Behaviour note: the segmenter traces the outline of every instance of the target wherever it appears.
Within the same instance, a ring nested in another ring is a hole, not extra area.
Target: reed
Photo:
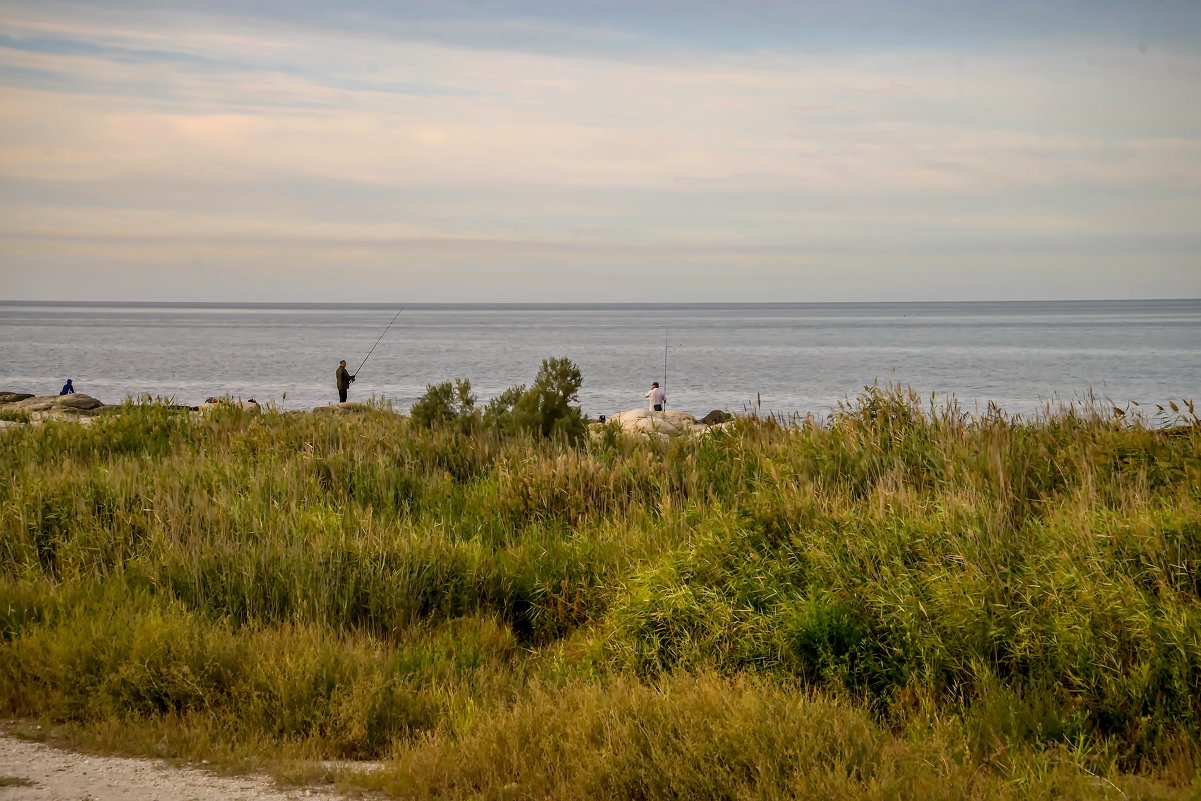
[[[0,441],[0,680],[0,715],[45,721],[77,737],[135,752],[212,759],[243,766],[305,758],[392,758],[384,770],[358,782],[409,797],[563,797],[580,793],[607,798],[714,797],[1054,797],[1187,796],[1201,753],[1201,431],[1183,406],[1165,431],[1101,405],[1055,409],[1028,420],[925,403],[907,390],[872,387],[824,421],[745,418],[701,438],[647,443],[607,430],[579,442],[496,426],[416,424],[382,406],[348,417],[222,409],[201,417],[153,403],[131,404],[86,426],[63,421],[6,430]]]

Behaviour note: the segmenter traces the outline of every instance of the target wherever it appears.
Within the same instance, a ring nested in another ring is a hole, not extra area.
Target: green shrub
[[[514,432],[513,410],[521,399],[527,388],[523,385],[518,385],[507,389],[492,399],[486,404],[483,414],[483,422],[486,428],[495,432],[505,434]]]
[[[426,428],[455,422],[464,430],[472,429],[479,421],[490,431],[503,435],[523,433],[575,443],[581,439],[586,430],[586,420],[578,404],[578,395],[583,379],[579,367],[567,358],[544,359],[532,385],[527,388],[523,385],[511,387],[488,402],[481,415],[475,407],[475,397],[470,394],[470,383],[464,379],[427,386],[427,392],[412,408],[411,417]]]
[[[570,360],[563,357],[544,359],[532,386],[523,393],[513,408],[513,421],[518,429],[528,430],[546,437],[562,438],[570,442],[578,441],[586,431],[586,420],[580,408],[574,404],[578,403],[578,393],[583,381],[579,368]]]
[[[464,430],[471,430],[479,420],[479,413],[475,406],[477,398],[471,391],[470,381],[466,379],[455,379],[453,384],[449,381],[427,386],[425,395],[416,401],[410,411],[411,418],[420,425],[429,428],[454,424]]]

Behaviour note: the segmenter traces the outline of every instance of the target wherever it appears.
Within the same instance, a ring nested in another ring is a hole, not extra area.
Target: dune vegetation
[[[0,710],[20,732],[50,734],[80,746],[201,761],[229,770],[264,769],[294,781],[330,781],[404,798],[847,799],[1191,798],[1201,784],[1201,426],[1188,408],[1166,429],[1104,406],[1058,410],[1029,421],[923,402],[907,390],[871,388],[823,421],[744,418],[700,436],[649,441],[603,427],[581,438],[573,426],[492,424],[509,409],[537,418],[536,404],[517,391],[489,417],[444,386],[453,414],[397,415],[383,405],[349,416],[224,409],[202,415],[143,401],[84,425],[55,421],[0,433]],[[383,762],[370,773],[335,760]]]

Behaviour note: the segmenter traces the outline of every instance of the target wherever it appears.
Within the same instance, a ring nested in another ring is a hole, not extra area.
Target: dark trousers
[[[662,404],[654,404],[653,409],[654,411],[661,412],[663,411],[663,407]]]
[[[338,388],[339,397],[339,401],[343,403],[347,401],[347,394],[348,390],[344,388]]]

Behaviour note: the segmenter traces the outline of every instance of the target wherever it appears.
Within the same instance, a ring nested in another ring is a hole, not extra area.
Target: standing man
[[[660,387],[659,382],[654,381],[650,390],[644,396],[649,399],[650,410],[661,412],[665,409],[666,397],[664,390]]]
[[[75,394],[75,390],[73,386],[73,381],[69,377],[61,390],[59,395]]]
[[[355,380],[355,376],[349,374],[346,368],[346,361],[342,359],[336,372],[336,384],[339,395],[339,401],[344,403],[347,399],[347,393],[350,383]]]

